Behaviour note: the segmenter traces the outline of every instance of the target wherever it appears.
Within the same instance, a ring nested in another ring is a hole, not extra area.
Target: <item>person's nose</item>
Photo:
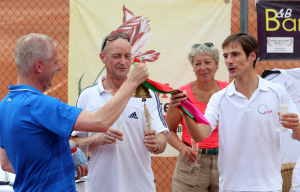
[[[125,65],[126,64],[125,59],[126,58],[122,56],[120,59],[120,62],[119,63],[123,65]]]
[[[57,71],[60,71],[62,67],[61,66],[59,61],[58,63],[57,66],[58,64]]]
[[[224,58],[226,66],[227,65],[229,65],[233,63],[233,60],[231,56],[230,55],[226,58]]]
[[[202,70],[202,71],[206,69],[206,67],[204,63],[200,65],[200,70]]]

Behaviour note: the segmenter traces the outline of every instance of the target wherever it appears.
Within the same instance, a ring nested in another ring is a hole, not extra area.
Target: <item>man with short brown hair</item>
[[[285,89],[280,85],[269,82],[254,74],[255,61],[257,60],[257,43],[254,37],[245,33],[236,33],[229,36],[223,43],[223,54],[230,77],[234,79],[229,86],[213,95],[210,100],[204,115],[211,125],[196,125],[189,117],[184,116],[187,127],[193,139],[198,142],[209,136],[219,122],[219,162],[220,182],[219,187],[221,192],[254,191],[282,191],[282,186],[280,152],[280,146],[279,133],[274,130],[280,125],[293,131],[293,137],[300,141],[300,127],[298,115],[299,114],[293,102],[289,103],[288,113],[281,115],[280,120],[278,115],[280,100],[280,96],[287,93]],[[182,93],[172,94],[171,100],[173,108],[179,106],[181,101],[186,99]]]

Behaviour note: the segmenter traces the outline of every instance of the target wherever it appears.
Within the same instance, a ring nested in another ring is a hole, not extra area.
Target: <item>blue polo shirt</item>
[[[17,85],[15,86],[9,86],[10,92],[0,103],[0,147],[6,150],[8,157],[11,162],[16,174],[14,185],[15,192],[36,192],[58,192],[62,191],[67,192],[75,192],[75,178],[74,165],[68,141],[68,139],[71,133],[75,122],[82,109],[70,106],[53,97],[45,95],[33,87],[26,85]]]

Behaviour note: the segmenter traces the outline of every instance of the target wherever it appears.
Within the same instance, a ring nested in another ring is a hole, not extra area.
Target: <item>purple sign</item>
[[[258,45],[258,57],[262,60],[300,60],[300,1],[260,1],[257,5],[257,11]]]

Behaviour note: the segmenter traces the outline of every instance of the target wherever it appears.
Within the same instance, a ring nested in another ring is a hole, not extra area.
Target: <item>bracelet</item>
[[[159,143],[157,143],[157,149],[154,151],[150,153],[152,153],[157,152],[160,148],[159,147]]]

